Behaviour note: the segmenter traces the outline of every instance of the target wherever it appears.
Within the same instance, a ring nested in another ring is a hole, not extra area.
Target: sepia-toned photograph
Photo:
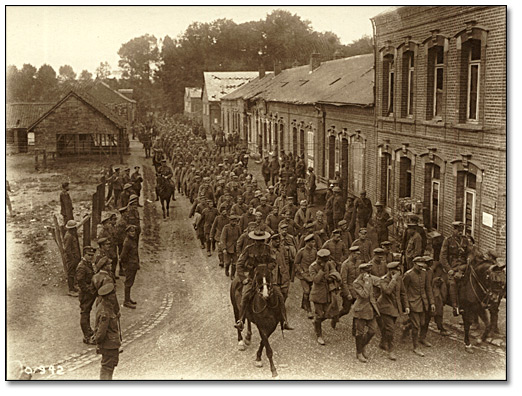
[[[505,5],[301,6],[273,5],[245,6],[5,6],[5,381],[213,380],[440,380],[507,381],[507,28],[509,8]]]

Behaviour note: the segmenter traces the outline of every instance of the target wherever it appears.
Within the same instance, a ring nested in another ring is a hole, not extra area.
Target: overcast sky
[[[311,21],[313,28],[318,31],[331,31],[338,35],[343,44],[348,44],[364,35],[372,35],[372,27],[369,19],[388,8],[375,6],[365,7],[270,6],[242,7],[235,6],[127,7],[102,7],[98,6],[82,7],[31,7],[27,6],[15,7],[6,7],[6,65],[13,64],[20,68],[25,63],[29,63],[37,68],[46,63],[51,65],[57,73],[60,66],[70,64],[78,75],[84,68],[93,73],[100,62],[108,61],[113,70],[117,69],[119,57],[117,53],[123,43],[147,33],[163,39],[167,34],[173,38],[184,32],[188,25],[194,21],[209,22],[219,18],[231,18],[237,23],[263,19],[274,9],[285,9]]]

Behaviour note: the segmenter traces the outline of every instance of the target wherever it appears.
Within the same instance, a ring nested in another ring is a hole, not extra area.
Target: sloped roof
[[[185,87],[185,91],[187,95],[191,98],[201,98],[202,94],[202,88],[190,87]]]
[[[127,97],[122,93],[112,89],[109,85],[102,81],[96,80],[91,87],[86,89],[86,93],[87,92],[103,103],[108,104],[117,104],[136,103],[136,101]]]
[[[53,107],[54,103],[8,103],[6,106],[6,129],[17,128],[27,128],[43,114]]]
[[[300,104],[311,104],[320,102],[338,105],[357,105],[370,106],[374,105],[374,96],[373,92],[374,82],[374,54],[368,54],[324,62],[311,73],[309,65],[306,65],[284,70],[279,74],[268,79],[257,79],[243,87],[236,92],[223,98],[225,100],[240,97],[247,99],[262,99],[266,101],[281,102]]]
[[[96,98],[84,91],[72,89],[64,96],[53,106],[30,125],[28,129],[30,130],[32,129],[49,115],[62,105],[70,96],[74,96],[88,105],[100,113],[108,119],[118,127],[121,128],[126,128],[126,122],[113,112]]]
[[[267,73],[263,78],[257,77],[246,84],[243,85],[226,96],[222,97],[222,100],[249,99],[262,92],[271,82],[274,77],[275,77],[273,73]]]
[[[250,71],[246,72],[204,72],[204,78],[208,101],[220,101],[222,97],[228,94],[248,82],[257,77],[259,73],[256,71]]]

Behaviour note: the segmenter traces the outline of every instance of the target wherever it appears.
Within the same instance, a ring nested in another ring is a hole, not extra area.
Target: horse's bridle
[[[473,292],[483,308],[485,308],[489,305],[492,294],[490,290],[486,289],[486,288],[482,283],[479,278],[473,266],[469,263],[468,264],[468,265],[470,269],[470,273],[471,275],[475,280],[478,285],[485,296],[483,300],[479,297],[477,292],[473,284],[473,282],[470,282]]]

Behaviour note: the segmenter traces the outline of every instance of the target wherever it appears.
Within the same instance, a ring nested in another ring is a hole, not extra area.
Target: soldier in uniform
[[[341,265],[348,256],[348,248],[342,240],[341,235],[341,229],[334,229],[332,233],[332,238],[322,245],[322,249],[326,249],[330,251],[330,260],[334,261],[338,273],[341,269]]]
[[[383,241],[388,241],[388,227],[393,224],[393,219],[391,219],[389,214],[385,211],[382,203],[378,202],[375,204],[376,210],[374,221],[375,228],[377,235],[378,244],[380,245]]]
[[[373,210],[372,204],[370,199],[366,197],[366,191],[362,191],[359,198],[355,202],[355,206],[356,216],[359,228],[366,228],[368,223],[372,216]]]
[[[444,240],[440,254],[440,262],[448,276],[448,288],[450,301],[453,308],[453,315],[459,316],[457,280],[463,276],[463,271],[467,262],[467,256],[470,250],[469,241],[467,237],[463,235],[464,224],[459,221],[452,222],[453,230],[452,235]]]
[[[412,327],[412,332],[413,352],[419,356],[423,357],[424,353],[418,347],[419,342],[427,346],[432,346],[425,339],[425,328],[421,329],[426,319],[429,310],[435,312],[434,300],[431,285],[428,280],[426,272],[426,264],[424,256],[418,256],[413,261],[413,268],[409,270],[404,274],[403,281],[407,295],[408,302],[410,307],[410,312],[409,317]]]
[[[367,230],[366,228],[362,228],[360,229],[359,230],[359,238],[355,240],[352,244],[352,246],[359,246],[361,255],[361,258],[362,262],[369,262],[371,259],[371,243],[370,239],[367,238]]]
[[[338,313],[332,306],[336,303],[333,300],[337,298],[335,291],[339,286],[341,278],[339,272],[336,270],[335,263],[329,259],[331,252],[327,249],[320,249],[317,253],[317,260],[312,263],[309,268],[309,273],[312,280],[312,286],[310,298],[314,305],[314,328],[318,343],[325,346],[325,342],[322,336],[322,323],[329,315],[334,320]]]
[[[128,205],[129,199],[132,194],[133,194],[132,189],[132,183],[129,182],[124,185],[123,190],[120,195],[120,202],[119,207],[123,207]]]
[[[344,219],[340,221],[337,223],[338,227],[341,231],[341,240],[343,241],[347,248],[351,247],[353,242],[351,233],[350,232],[348,226],[348,222]]]
[[[380,282],[380,278],[371,275],[372,263],[364,263],[359,265],[360,274],[353,283],[353,285],[356,295],[356,300],[354,306],[354,316],[356,328],[356,357],[361,362],[366,363],[368,359],[368,355],[366,351],[366,346],[377,331],[377,322],[376,317],[380,315],[376,299],[374,295],[374,288],[379,286]]]
[[[397,360],[396,356],[393,350],[393,345],[396,321],[403,311],[407,316],[410,312],[409,303],[406,294],[400,270],[400,261],[395,261],[387,264],[387,273],[381,279],[380,285],[381,293],[377,301],[377,306],[379,310],[380,314],[381,338],[380,347],[388,352],[388,358],[391,360]]]
[[[79,288],[80,316],[80,324],[83,335],[83,342],[89,345],[93,345],[95,344],[93,336],[94,334],[90,324],[90,313],[96,298],[96,290],[92,283],[92,279],[94,272],[93,262],[96,249],[90,246],[85,246],[83,249],[83,256],[77,268],[76,274],[76,278]]]
[[[256,208],[256,213],[258,213],[258,212],[262,214],[262,220],[265,221],[267,217],[272,210],[272,207],[267,204],[267,198],[261,195],[260,199],[260,203]]]
[[[157,173],[156,192],[156,201],[160,200],[159,199],[158,188],[159,190],[159,179],[162,178],[174,188],[174,184],[172,180],[173,174],[174,176],[172,169],[167,165],[167,161],[166,159],[162,159],[161,161],[161,165],[158,169]]]
[[[116,269],[118,262],[117,245],[117,241],[115,227],[116,215],[113,213],[106,213],[102,219],[102,229],[98,237],[98,242],[100,245],[102,238],[105,243],[104,251],[109,259],[111,260],[112,267],[112,271],[115,275],[117,280]]]
[[[446,286],[442,277],[443,273],[441,265],[433,265],[435,260],[430,256],[424,256],[425,261],[427,266],[426,271],[428,282],[431,285],[434,299],[433,302],[436,308],[434,312],[427,312],[425,320],[421,327],[421,334],[427,334],[429,324],[431,320],[431,317],[433,317],[439,331],[442,336],[446,336],[449,334],[445,329],[443,325],[443,320],[444,304],[446,300],[447,293]],[[424,342],[429,344],[426,340]]]
[[[280,290],[285,302],[286,302],[288,295],[290,283],[291,275],[291,267],[290,267],[285,247],[281,243],[281,236],[278,234],[274,234],[270,240],[270,245],[274,251],[276,257],[275,262],[276,264],[272,274],[272,278],[274,287],[278,287]]]
[[[301,306],[301,308],[305,310],[309,319],[313,319],[313,315],[311,311],[310,295],[312,284],[312,279],[309,273],[309,266],[315,261],[317,252],[315,239],[313,234],[309,234],[304,237],[305,246],[297,252],[294,262],[294,267],[295,275],[300,281],[303,291]]]
[[[353,197],[349,196],[348,198],[347,196],[347,201],[345,211],[344,219],[348,224],[348,231],[350,232],[352,240],[356,239],[355,238],[356,218],[356,212]]]
[[[135,195],[131,195],[129,200],[128,209],[126,213],[126,219],[128,224],[136,226],[136,235],[138,240],[141,233],[140,216],[138,208],[138,197]]]
[[[220,238],[222,231],[224,226],[229,223],[229,219],[227,213],[227,207],[221,204],[220,209],[220,213],[215,219],[210,232],[210,238],[218,243],[217,245],[219,264],[220,267],[224,267],[224,256],[223,254],[224,248],[221,243]]]
[[[70,220],[74,220],[73,211],[72,201],[69,192],[69,182],[63,182],[62,185],[62,192],[60,193],[60,197],[61,213],[63,217],[64,223],[65,225]]]
[[[237,202],[231,207],[230,214],[232,215],[236,215],[240,217],[245,213],[248,211],[248,205],[244,203],[245,201],[244,197],[242,195],[238,195],[237,200],[236,198]]]
[[[237,256],[239,257],[247,246],[252,242],[249,237],[248,235],[250,232],[255,230],[255,222],[250,222],[248,225],[246,230],[242,232],[237,242],[236,247]]]
[[[115,236],[115,242],[118,250],[118,255],[120,255],[122,251],[123,247],[123,243],[125,239],[126,235],[125,229],[128,225],[127,218],[127,207],[123,207],[118,210],[120,214],[120,218],[116,222],[114,226]],[[121,263],[119,273],[120,276],[125,276],[121,268]],[[116,268],[113,269],[116,271]]]
[[[422,238],[420,234],[417,229],[411,226],[412,225],[410,222],[407,232],[407,237],[408,241],[406,247],[405,255],[406,261],[406,270],[412,269],[414,257],[415,258],[422,255],[424,251],[422,248]]]
[[[140,173],[140,169],[139,165],[134,167],[135,171],[131,174],[131,180],[133,193],[138,196],[138,199],[141,195],[141,192],[143,179],[142,175]],[[138,206],[142,206],[139,203],[138,201]]]
[[[213,251],[216,249],[216,244],[214,240],[210,238],[210,234],[213,223],[218,215],[218,211],[211,200],[207,200],[208,206],[203,211],[202,215],[202,219],[199,226],[201,227],[201,222],[203,222],[203,230],[207,251],[207,256],[211,256]]]
[[[266,195],[267,199],[267,203],[271,206],[274,206],[277,196],[274,192],[274,186],[270,185],[268,187],[268,192]]]
[[[81,259],[80,247],[77,232],[77,222],[73,220],[69,220],[65,226],[66,232],[63,241],[64,251],[67,273],[68,290],[68,295],[74,297],[78,297],[78,290],[75,286],[76,269]]]
[[[108,283],[98,288],[98,295],[96,303],[97,307],[96,318],[95,335],[96,349],[97,353],[102,355],[100,375],[100,380],[112,380],[114,369],[117,365],[119,360],[119,354],[122,340],[121,335],[120,320],[120,312],[117,311],[110,296],[114,293],[114,284]]]
[[[343,197],[341,188],[335,186],[333,190],[334,194],[332,206],[333,224],[334,229],[342,219],[343,220],[345,213],[345,202]]]
[[[313,215],[311,211],[308,207],[308,203],[305,199],[300,202],[300,206],[296,213],[294,217],[294,221],[298,229],[298,233],[299,235],[303,233],[305,224],[313,220]]]
[[[137,228],[133,225],[129,225],[126,229],[127,235],[124,242],[122,252],[120,256],[120,264],[125,274],[125,293],[124,306],[131,309],[136,309],[136,301],[131,299],[131,289],[134,283],[137,271],[140,269],[139,260],[139,252],[138,245]]]
[[[239,217],[236,215],[231,215],[229,218],[230,222],[224,226],[220,235],[220,240],[223,250],[225,269],[225,274],[228,278],[229,274],[233,281],[236,272],[236,268],[237,254],[236,248],[237,242],[241,234],[241,231],[238,224]]]
[[[114,208],[118,208],[123,206],[119,204],[120,202],[120,196],[123,190],[124,185],[122,177],[120,173],[120,168],[116,167],[113,174],[110,179],[110,183],[111,183],[114,194]]]
[[[124,172],[121,177],[123,185],[124,185],[131,182],[130,173],[130,168],[128,167],[127,166],[124,170]]]
[[[389,263],[395,261],[394,258],[392,250],[391,252],[392,246],[392,242],[386,240],[382,242],[381,241],[380,247],[384,250],[384,254],[386,262]]]
[[[316,188],[317,188],[316,183],[316,176],[312,167],[309,167],[308,170],[309,173],[307,177],[306,185],[306,189],[308,198],[308,202],[309,202],[311,206],[314,206],[315,201],[314,197]]]
[[[247,246],[240,256],[237,263],[237,274],[240,280],[243,284],[241,306],[239,319],[234,326],[241,331],[243,330],[244,322],[248,305],[255,292],[253,285],[254,276],[256,267],[261,264],[266,265],[271,273],[275,267],[275,255],[272,249],[266,242],[270,235],[269,233],[257,229],[249,233],[250,238],[255,242]],[[286,310],[283,296],[277,287],[272,289],[279,301],[283,318],[283,328],[287,329],[291,329],[287,322]],[[246,277],[245,272],[249,272]]]
[[[358,268],[361,263],[359,246],[354,246],[349,248],[349,257],[341,264],[341,286],[342,308],[340,311],[338,316],[332,322],[332,327],[334,328],[341,317],[349,313],[356,296],[355,291],[353,287],[353,283],[359,274],[359,270]],[[355,337],[355,319],[352,325],[352,333]]]

